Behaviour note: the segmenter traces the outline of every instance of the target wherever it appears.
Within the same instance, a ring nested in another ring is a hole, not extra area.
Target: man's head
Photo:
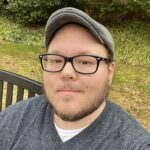
[[[49,35],[48,33],[52,32],[50,27],[52,27],[51,22],[52,21],[54,25],[59,24],[62,20],[55,19],[55,15],[52,15],[52,20],[47,22],[46,35],[46,42],[47,54],[53,54],[51,55],[43,55],[43,61],[45,61],[44,68],[46,70],[43,74],[43,78],[44,88],[49,101],[52,106],[54,110],[55,115],[61,119],[67,121],[76,121],[88,116],[95,112],[99,113],[101,110],[101,106],[103,106],[105,102],[108,92],[109,86],[111,83],[114,70],[114,62],[109,59],[108,57],[114,58],[114,49],[113,42],[105,44],[103,38],[99,39],[86,27],[82,24],[77,23],[72,20],[67,21],[67,24],[63,24]],[[75,10],[72,8],[65,8],[61,10],[64,14],[65,19],[70,19],[69,12],[74,13]],[[106,31],[106,35],[110,36],[106,28],[105,30]],[[108,37],[110,42],[111,37]],[[107,36],[105,40],[107,42]],[[58,12],[62,12],[60,10]],[[56,12],[54,14],[58,13]]]

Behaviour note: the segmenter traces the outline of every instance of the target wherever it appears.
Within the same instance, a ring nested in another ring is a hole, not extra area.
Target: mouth
[[[67,89],[60,89],[62,90],[58,90],[58,92],[62,92],[73,93],[77,93],[81,91],[77,90]]]
[[[66,88],[68,89],[61,89],[57,90],[58,93],[67,94],[76,94],[81,93],[81,91],[76,89],[72,89]]]

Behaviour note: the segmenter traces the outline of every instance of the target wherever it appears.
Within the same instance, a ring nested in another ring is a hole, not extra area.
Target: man
[[[144,130],[142,126],[120,108],[111,102],[107,100],[107,96],[112,79],[115,67],[114,56],[114,43],[111,34],[105,27],[98,23],[82,11],[74,8],[63,8],[53,13],[49,19],[46,26],[45,40],[46,54],[40,55],[40,59],[43,70],[43,82],[45,93],[45,95],[32,98],[27,101],[20,102],[15,105],[8,108],[0,114],[0,149],[4,150],[86,150],[150,150],[150,134]]]

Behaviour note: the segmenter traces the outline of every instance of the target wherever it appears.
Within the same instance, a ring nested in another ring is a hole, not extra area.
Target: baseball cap
[[[103,44],[107,49],[112,58],[114,58],[114,41],[112,36],[108,29],[106,27],[99,23],[84,12],[76,8],[69,7],[65,7],[65,8],[58,9],[58,10],[51,14],[46,24],[45,35],[45,47],[47,51],[49,46],[49,45],[52,39],[55,34],[60,28],[66,24],[71,23],[75,23],[83,26],[89,30],[101,44]]]

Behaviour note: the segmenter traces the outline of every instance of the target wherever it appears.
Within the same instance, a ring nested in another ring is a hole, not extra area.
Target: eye
[[[95,64],[95,59],[92,57],[87,56],[83,56],[81,57],[77,57],[75,61],[75,63],[79,64],[80,65],[91,65]]]
[[[62,63],[64,61],[62,59],[56,58],[53,58],[49,59],[49,62],[52,63]]]
[[[81,60],[77,63],[85,65],[92,64],[93,64],[93,62],[85,60]]]
[[[53,55],[48,55],[46,59],[44,60],[48,62],[46,63],[53,64],[59,64],[64,62],[63,58],[59,56]]]

